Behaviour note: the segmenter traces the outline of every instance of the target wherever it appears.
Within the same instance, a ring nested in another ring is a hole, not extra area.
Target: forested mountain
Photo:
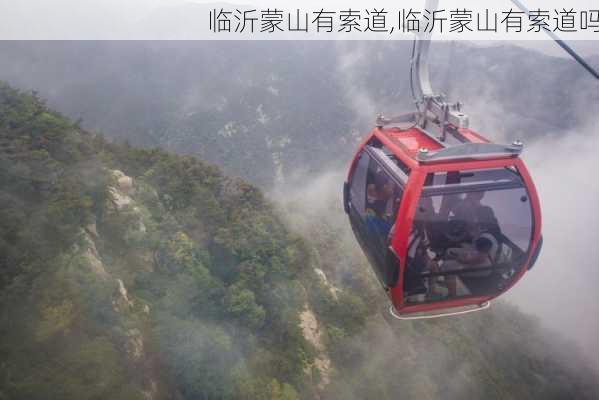
[[[371,127],[378,111],[391,115],[413,110],[408,77],[411,43],[403,41],[383,42],[215,41],[189,42],[83,42],[0,42],[0,78],[22,88],[39,91],[53,107],[76,120],[81,119],[82,126],[140,146],[165,148],[179,153],[196,155],[223,168],[227,174],[241,177],[264,188],[270,187],[273,180],[288,177],[299,170],[311,173],[333,166],[346,165],[355,144]],[[584,70],[571,60],[551,57],[513,46],[474,47],[463,43],[437,43],[431,53],[431,72],[435,88],[464,103],[464,109],[471,117],[473,127],[494,140],[523,139],[528,142],[542,135],[556,135],[573,127],[574,123],[598,111],[599,92],[592,86]],[[599,59],[593,58],[589,62],[599,66]]]
[[[216,168],[191,158],[178,157],[159,151],[145,151],[111,145],[100,137],[83,133],[75,124],[49,110],[38,100],[2,85],[0,103],[2,154],[2,236],[0,258],[2,265],[2,365],[0,394],[5,398],[223,398],[243,397],[295,398],[297,388],[310,390],[303,370],[314,361],[314,352],[300,332],[299,313],[310,294],[300,288],[299,277],[307,272],[303,246],[283,229],[259,190],[243,182],[225,177]]]
[[[0,85],[0,399],[242,399],[491,398],[594,398],[598,392],[597,377],[576,349],[513,307],[499,303],[489,312],[458,318],[409,323],[385,319],[385,300],[355,245],[346,247],[348,230],[337,222],[342,214],[338,203],[322,197],[316,206],[308,206],[302,197],[288,196],[277,206],[256,187],[240,179],[227,177],[215,166],[191,156],[182,156],[155,149],[141,149],[113,142],[50,109],[37,95],[22,93],[4,84]]]

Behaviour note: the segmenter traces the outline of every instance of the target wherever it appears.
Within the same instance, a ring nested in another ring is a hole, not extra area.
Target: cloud
[[[508,298],[524,311],[539,315],[548,326],[577,341],[588,354],[596,354],[596,339],[599,335],[599,267],[599,213],[596,208],[599,201],[599,181],[595,175],[597,168],[597,149],[599,145],[599,119],[595,118],[595,122],[582,123],[577,129],[564,133],[558,138],[541,140],[531,144],[525,151],[524,157],[536,183],[542,205],[544,247],[536,265],[511,292]],[[595,361],[598,368],[599,362]]]

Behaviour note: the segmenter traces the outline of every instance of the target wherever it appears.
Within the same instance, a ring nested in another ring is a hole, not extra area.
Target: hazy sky
[[[222,2],[202,0],[0,0],[0,39],[64,39],[68,40],[89,39],[223,39],[225,35],[212,35],[208,26],[210,9],[224,7],[232,10],[247,3],[258,9],[275,8],[291,11],[298,8],[309,13],[323,8],[333,10],[384,8],[395,15],[396,11],[405,8],[423,9],[425,4],[424,0],[404,0],[400,3],[389,0],[377,0],[370,2],[363,0],[333,0],[321,1],[311,0],[293,1],[257,0],[233,2]],[[481,11],[492,5],[496,11],[509,10],[516,7],[508,0],[500,0],[485,4],[476,0],[441,0],[439,9],[451,10],[458,7]],[[527,0],[527,5],[532,9],[540,7],[550,10],[561,9],[566,6],[580,10],[597,9],[596,1],[582,0],[548,0]],[[522,44],[554,55],[558,54],[552,44],[540,42],[544,44]],[[583,54],[599,53],[599,47],[596,43],[577,46]],[[599,39],[599,34],[589,30],[584,33],[577,33],[575,38]],[[474,36],[467,36],[468,40],[486,39],[481,32]],[[523,34],[512,34],[508,39],[521,39]],[[332,35],[321,35],[317,38],[333,39]],[[354,38],[363,39],[367,33],[360,33]],[[486,37],[496,39],[502,32]],[[339,39],[349,39],[348,34],[342,34]],[[234,35],[234,39],[246,38],[244,35]],[[254,38],[259,36],[253,34],[247,38]],[[467,38],[461,34],[458,39]],[[404,35],[409,40],[412,35]],[[273,38],[267,35],[263,38]],[[399,37],[396,32],[394,38]]]
[[[563,333],[566,337],[575,338],[589,354],[599,354],[596,349],[596,340],[599,335],[599,293],[596,288],[599,283],[599,269],[596,264],[599,259],[599,213],[595,210],[599,197],[599,182],[594,174],[597,160],[596,148],[599,144],[599,121],[595,112],[589,119],[581,122],[576,128],[557,139],[547,139],[529,144],[523,156],[530,169],[540,196],[543,219],[544,246],[537,264],[512,291],[507,297],[520,306],[522,310],[540,315],[548,326]],[[599,111],[599,105],[595,104],[590,108]],[[599,361],[594,361],[599,369]]]

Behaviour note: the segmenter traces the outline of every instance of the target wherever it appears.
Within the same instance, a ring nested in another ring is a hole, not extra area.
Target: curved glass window
[[[393,234],[393,229],[403,192],[403,186],[407,177],[404,171],[400,169],[394,159],[381,149],[369,146],[360,155],[350,181],[350,190],[349,214],[352,227],[357,238],[378,277],[385,286],[390,287],[395,286],[399,273],[399,266],[396,258],[390,248],[390,241]]]
[[[442,173],[428,176],[415,216],[409,243],[404,288],[406,303],[416,303],[470,296],[485,296],[498,294],[507,286],[523,266],[530,244],[532,232],[532,216],[530,203],[526,189],[517,172],[508,168],[486,170]]]

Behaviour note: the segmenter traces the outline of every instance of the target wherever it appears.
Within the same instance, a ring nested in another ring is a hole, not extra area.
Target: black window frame
[[[356,218],[365,219],[365,213],[360,213],[352,199],[355,194],[365,197],[360,200],[365,206],[366,202],[368,178],[364,180],[364,187],[357,191],[354,185],[354,180],[360,166],[364,167],[361,163],[364,156],[368,156],[368,163],[364,172],[368,174],[372,163],[381,168],[385,175],[399,189],[399,204],[403,198],[409,177],[409,168],[407,173],[399,166],[396,158],[389,154],[389,150],[381,146],[366,145],[361,152],[357,155],[358,159],[354,170],[348,183],[350,218],[354,232],[377,276],[385,288],[396,286],[399,282],[400,261],[389,243],[386,243],[386,248],[372,244],[380,238],[372,238],[363,225],[365,223]],[[392,214],[393,225],[397,220],[400,206]]]
[[[464,182],[434,185],[425,185],[422,190],[421,197],[431,197],[440,195],[457,194],[472,192],[485,191],[504,190],[520,188],[525,188],[528,195],[528,190],[519,172],[507,167],[499,167],[501,168],[454,171],[440,171],[441,173],[445,172],[449,173],[453,172],[464,173],[474,173],[478,171],[495,170],[503,170],[513,175],[517,179],[504,179],[500,181],[486,182]],[[438,172],[427,174],[426,182],[434,180],[428,177]]]

